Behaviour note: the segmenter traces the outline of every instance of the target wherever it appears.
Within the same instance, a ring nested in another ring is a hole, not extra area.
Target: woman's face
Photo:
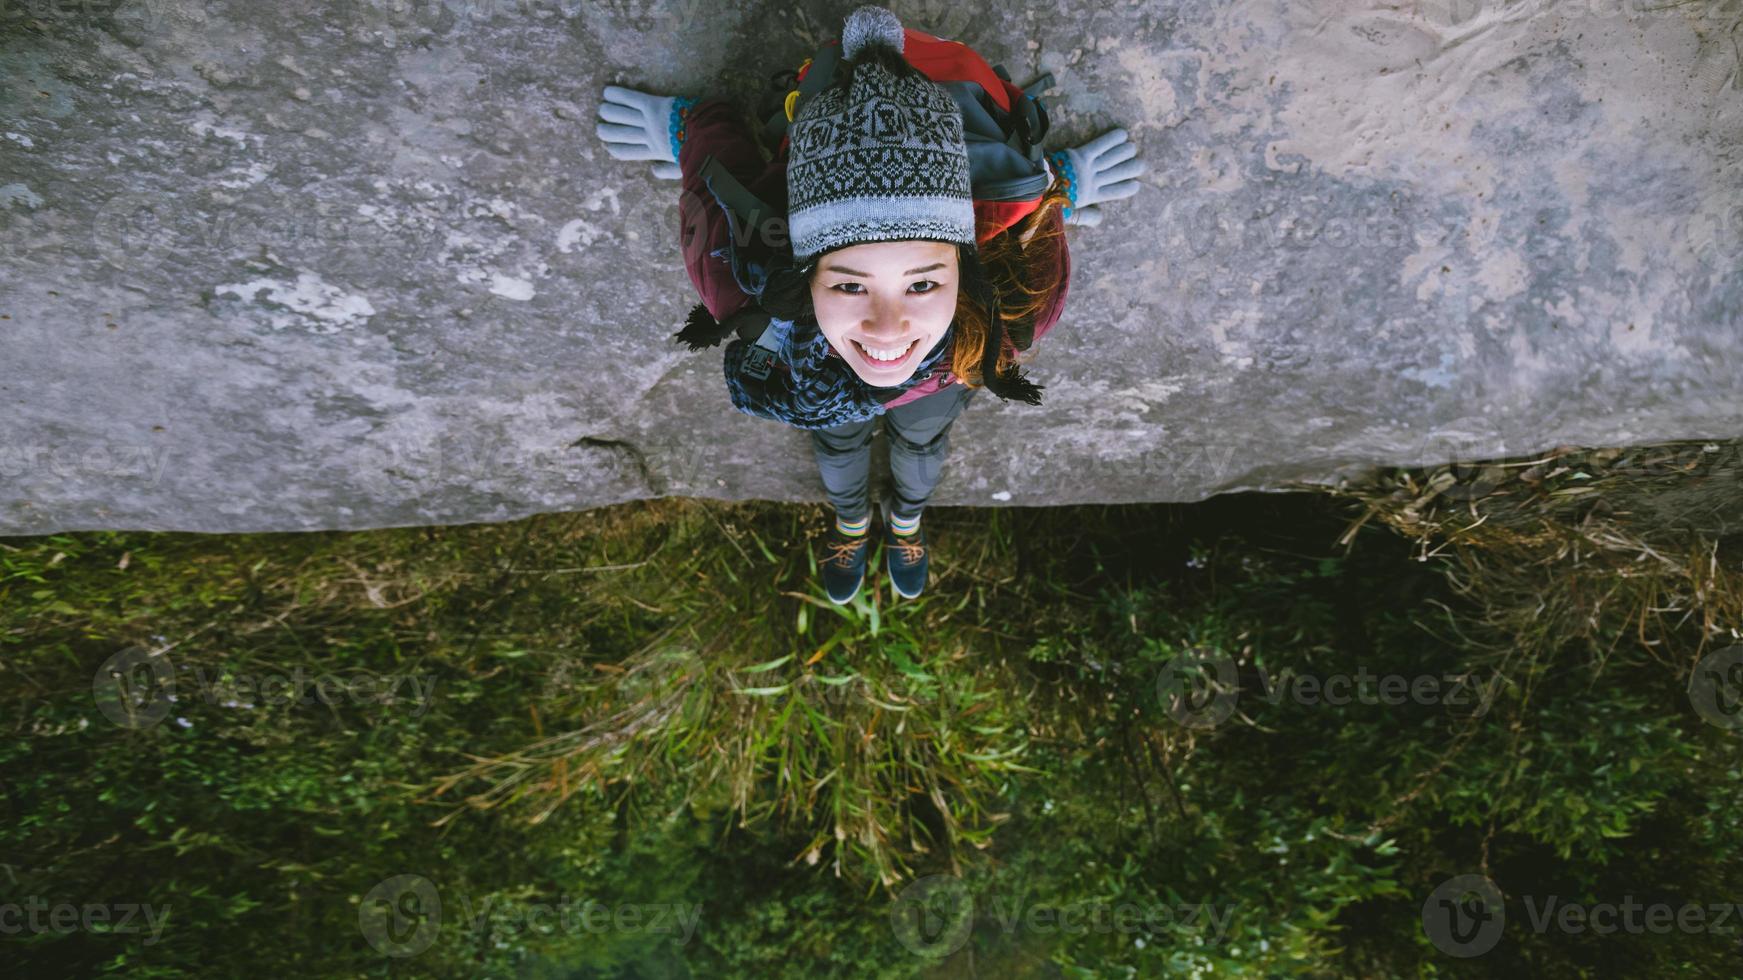
[[[883,387],[899,385],[912,376],[919,361],[935,345],[954,319],[959,289],[959,259],[955,244],[920,239],[859,244],[827,253],[820,260],[810,284],[816,320],[830,344],[868,385]]]

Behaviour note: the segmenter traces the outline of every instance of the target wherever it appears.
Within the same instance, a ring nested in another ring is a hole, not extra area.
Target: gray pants
[[[904,519],[918,517],[940,478],[948,447],[949,428],[978,390],[956,382],[939,391],[886,411],[883,415],[889,448],[891,482],[895,485],[890,515]],[[810,431],[813,447],[828,498],[841,519],[853,521],[869,516],[870,448],[877,419]]]

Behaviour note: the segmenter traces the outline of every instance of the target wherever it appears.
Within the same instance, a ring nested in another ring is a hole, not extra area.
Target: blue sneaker
[[[917,529],[911,534],[897,534],[890,527],[888,505],[883,503],[885,556],[887,573],[895,592],[905,598],[916,598],[923,592],[928,576],[928,559],[923,527]]]
[[[854,536],[843,534],[832,520],[830,530],[825,540],[825,553],[820,563],[821,576],[829,599],[837,605],[851,602],[862,586],[871,537],[869,532]]]

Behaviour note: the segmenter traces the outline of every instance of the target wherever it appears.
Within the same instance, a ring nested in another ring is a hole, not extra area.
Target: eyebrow
[[[826,270],[853,276],[865,278],[876,278],[869,274],[831,264]],[[903,275],[913,275],[945,268],[947,263],[940,262],[928,266],[907,270]]]

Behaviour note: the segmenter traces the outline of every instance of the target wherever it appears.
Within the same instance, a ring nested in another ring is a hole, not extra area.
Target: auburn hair
[[[1053,215],[1071,202],[1062,182],[1056,179],[1043,195],[1037,208],[1008,228],[975,245],[957,244],[960,278],[950,358],[951,372],[970,389],[984,386],[983,368],[989,331],[987,294],[994,295],[1005,339],[997,356],[995,374],[1028,362],[1020,355],[1031,347],[1036,318],[1060,284],[1056,249],[1062,246],[1063,226],[1052,221]],[[787,320],[815,317],[809,287],[825,252],[801,266],[773,270],[760,301],[766,311]],[[842,62],[826,90],[847,89],[858,66],[875,62],[898,77],[927,78],[898,52],[883,45],[867,45],[853,60]]]

